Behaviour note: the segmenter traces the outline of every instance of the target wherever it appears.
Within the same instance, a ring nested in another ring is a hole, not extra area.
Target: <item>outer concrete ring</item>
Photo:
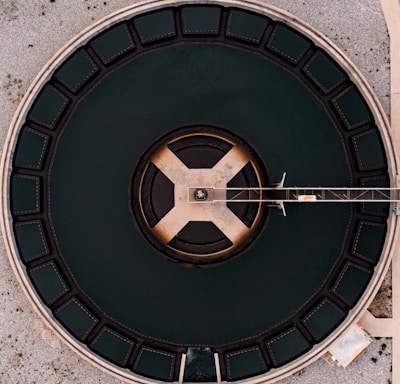
[[[69,55],[95,35],[117,23],[144,12],[170,6],[201,3],[218,4],[224,6],[236,6],[254,11],[284,23],[291,25],[328,53],[346,71],[350,78],[357,86],[373,114],[384,144],[388,161],[388,171],[391,181],[391,187],[399,187],[397,180],[399,161],[397,157],[388,120],[376,96],[363,75],[338,47],[313,27],[290,14],[270,5],[254,0],[220,0],[192,1],[150,0],[127,7],[114,13],[82,31],[56,53],[36,77],[19,106],[13,118],[6,138],[1,161],[1,226],[10,263],[19,282],[35,310],[64,342],[81,357],[90,362],[100,369],[127,383],[152,383],[161,381],[150,380],[119,368],[91,352],[88,348],[71,337],[52,316],[33,288],[26,273],[20,262],[12,228],[12,218],[10,214],[10,179],[12,168],[12,160],[15,150],[16,142],[23,120],[44,83],[48,81],[57,68]],[[330,345],[353,324],[358,321],[374,297],[382,282],[395,252],[400,250],[400,241],[398,231],[398,218],[393,215],[389,217],[386,238],[380,261],[367,288],[355,307],[348,313],[347,317],[331,335],[302,356],[281,368],[273,369],[262,375],[242,381],[250,383],[272,383],[282,379],[305,367],[322,356]]]

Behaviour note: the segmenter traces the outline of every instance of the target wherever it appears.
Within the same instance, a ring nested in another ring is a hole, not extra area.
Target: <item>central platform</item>
[[[132,187],[132,205],[135,218],[142,231],[155,248],[171,258],[186,265],[197,266],[208,266],[230,259],[246,248],[254,240],[256,235],[265,224],[267,207],[260,203],[248,202],[236,204],[227,204],[223,202],[217,202],[206,205],[191,204],[187,189],[202,185],[216,185],[222,188],[231,187],[261,187],[267,179],[266,172],[261,161],[251,149],[239,138],[215,127],[198,126],[181,128],[170,133],[152,145],[142,158],[135,172]],[[206,190],[196,189],[194,195],[195,201],[207,201]]]

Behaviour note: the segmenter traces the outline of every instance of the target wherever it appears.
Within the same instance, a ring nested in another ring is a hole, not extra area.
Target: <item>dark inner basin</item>
[[[67,123],[60,138],[50,174],[51,217],[60,250],[73,275],[87,295],[108,315],[128,327],[151,338],[187,345],[220,345],[258,334],[286,319],[297,311],[319,290],[341,252],[351,214],[351,206],[342,204],[287,205],[287,218],[273,212],[264,231],[251,248],[239,257],[225,264],[209,269],[182,268],[157,254],[135,227],[129,207],[129,198],[132,173],[144,150],[162,135],[181,126],[197,124],[220,126],[237,133],[246,140],[265,162],[273,181],[280,180],[282,173],[287,172],[286,185],[351,186],[351,178],[345,150],[336,127],[318,100],[301,81],[264,57],[238,48],[206,43],[174,45],[145,54],[120,67],[97,84],[81,101]]]

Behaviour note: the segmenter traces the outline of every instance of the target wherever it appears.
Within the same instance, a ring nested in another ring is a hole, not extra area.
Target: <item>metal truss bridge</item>
[[[261,203],[265,203],[272,207],[276,207],[282,209],[284,215],[286,215],[284,203],[334,203],[338,202],[345,203],[397,203],[392,212],[397,213],[397,204],[400,204],[400,188],[363,188],[331,187],[283,187],[285,173],[281,182],[268,187],[256,188],[226,188],[204,187],[189,187],[189,202],[210,203],[219,202],[236,203],[250,202]]]

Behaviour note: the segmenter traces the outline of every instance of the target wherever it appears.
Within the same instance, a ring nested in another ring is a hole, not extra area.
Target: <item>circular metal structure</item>
[[[35,306],[74,350],[118,377],[130,382],[246,380],[271,382],[294,372],[320,355],[330,343],[360,315],[382,279],[390,259],[395,229],[387,204],[293,205],[287,208],[287,218],[259,203],[208,203],[207,187],[259,187],[278,180],[287,171],[287,185],[318,186],[387,187],[397,172],[384,115],[364,79],[336,47],[308,26],[276,9],[263,4],[238,2],[197,4],[158,2],[132,6],[117,13],[76,38],[50,62],[38,77],[16,115],[4,149],[2,224],[12,265]],[[195,188],[194,196],[189,196],[189,188]]]
[[[132,206],[135,219],[142,232],[157,251],[186,266],[208,266],[225,261],[245,250],[246,245],[250,245],[261,231],[260,225],[264,227],[266,207],[261,203],[238,203],[215,202],[211,204],[195,204],[190,194],[190,188],[203,186],[195,191],[194,201],[199,202],[207,202],[207,193],[204,186],[248,188],[249,187],[260,187],[267,182],[266,171],[260,169],[262,162],[250,148],[246,149],[239,138],[234,138],[225,131],[212,127],[184,127],[155,142],[142,158],[137,167],[132,182]]]

